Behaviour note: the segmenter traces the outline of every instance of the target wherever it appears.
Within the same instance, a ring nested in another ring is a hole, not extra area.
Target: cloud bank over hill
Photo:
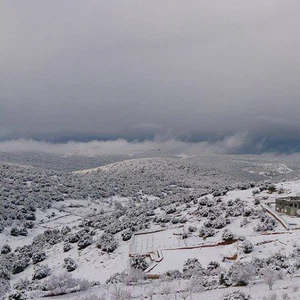
[[[183,153],[189,155],[205,153],[220,153],[224,154],[243,153],[250,147],[251,139],[247,133],[238,133],[238,134],[219,140],[212,142],[186,142],[174,139],[164,139],[160,137],[157,137],[153,140],[146,140],[142,142],[136,141],[128,141],[123,139],[102,141],[78,142],[71,141],[66,143],[52,143],[27,139],[10,140],[0,142],[0,152],[43,152],[64,155],[71,155],[92,156],[112,154],[130,154],[139,153],[147,151],[162,151],[173,154],[179,154]]]
[[[209,147],[217,145],[227,151],[227,144],[235,143],[235,137],[247,132],[246,142],[234,147],[246,152],[274,151],[291,152],[299,150],[300,120],[299,116],[300,98],[300,41],[298,37],[300,1],[296,0],[285,1],[263,0],[239,1],[235,0],[219,1],[168,1],[164,3],[153,1],[90,1],[68,0],[63,2],[56,0],[45,2],[34,0],[29,2],[15,1],[2,1],[0,13],[0,56],[0,140],[42,140],[62,144],[69,141],[116,140],[150,140],[156,143],[155,136],[165,136]],[[136,143],[122,141],[124,147],[136,147]],[[34,141],[23,141],[22,145],[35,145]],[[57,148],[57,145],[48,145],[47,149]],[[119,142],[109,142],[117,147]],[[64,147],[76,144],[69,142]],[[43,147],[44,143],[38,143],[39,147]],[[21,143],[14,141],[10,144]]]

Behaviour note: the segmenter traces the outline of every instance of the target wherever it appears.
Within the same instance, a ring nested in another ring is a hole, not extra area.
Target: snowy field
[[[177,248],[186,246],[185,240],[180,237],[183,232],[183,226],[180,227],[153,232],[142,234],[138,234],[134,235],[134,239],[132,240],[131,251],[133,253],[137,253],[144,254],[161,249]]]
[[[187,249],[167,250],[162,250],[163,260],[148,274],[163,274],[167,271],[177,269],[182,271],[185,261],[189,258],[197,258],[203,267],[207,267],[208,263],[212,261],[219,262],[221,265],[224,256],[230,257],[237,253],[237,245],[233,243],[233,245],[204,248]]]

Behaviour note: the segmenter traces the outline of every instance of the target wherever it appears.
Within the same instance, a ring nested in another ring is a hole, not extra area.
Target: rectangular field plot
[[[222,260],[224,256],[232,256],[237,252],[237,248],[235,244],[227,246],[220,246],[212,248],[201,248],[191,249],[169,250],[162,250],[163,258],[154,269],[151,270],[149,274],[162,274],[169,270],[177,269],[182,271],[185,261],[189,258],[197,258],[203,267],[207,267],[208,263],[211,261],[216,261],[222,264]]]
[[[163,231],[152,232],[148,233],[135,235],[131,243],[130,252],[133,253],[138,253],[143,254],[148,253],[154,251],[158,249],[166,249],[182,247],[186,247],[185,241],[181,237],[182,231],[183,233],[183,228],[175,228],[171,229],[167,229]]]

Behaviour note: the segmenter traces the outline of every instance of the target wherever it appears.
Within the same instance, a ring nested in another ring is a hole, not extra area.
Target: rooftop
[[[300,196],[285,196],[287,197],[282,197],[276,198],[276,201],[300,201]]]

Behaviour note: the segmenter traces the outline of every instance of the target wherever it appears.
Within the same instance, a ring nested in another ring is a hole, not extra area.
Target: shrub
[[[203,269],[201,264],[198,260],[197,258],[190,258],[186,260],[183,266],[183,277],[185,278],[189,278],[193,276],[199,276],[203,274],[204,269]]]
[[[220,229],[226,226],[227,224],[227,222],[225,218],[221,217],[217,219],[213,222],[212,227],[217,228],[215,229]]]
[[[14,286],[13,287],[14,289],[22,291],[26,291],[31,290],[31,281],[26,278],[27,279],[22,279],[18,280]]]
[[[239,263],[234,263],[228,270],[224,271],[220,274],[220,284],[222,285],[229,286],[233,285],[234,286],[246,286],[254,275],[255,271],[254,267],[250,264],[244,264],[237,262]]]
[[[246,294],[243,292],[239,290],[237,291],[230,292],[226,294],[223,296],[223,300],[250,300],[251,298],[251,296]]]
[[[63,251],[66,252],[67,252],[72,249],[72,245],[71,244],[67,242],[67,244],[66,242],[63,246]]]
[[[268,192],[271,193],[272,193],[276,192],[276,186],[274,184],[270,184],[268,187]]]
[[[49,291],[51,296],[52,295],[60,295],[65,294],[69,291],[75,291],[78,286],[78,281],[72,277],[72,275],[68,273],[62,273],[64,274],[55,275],[51,275],[49,279],[44,282],[44,290]]]
[[[13,262],[11,272],[13,273],[11,274],[16,274],[20,273],[25,270],[25,268],[29,265],[30,259],[28,258],[18,258],[17,260]]]
[[[5,266],[0,266],[0,279],[9,280],[10,280],[10,274],[8,270]]]
[[[189,226],[188,229],[188,230],[190,233],[195,232],[197,231],[197,227],[193,226]]]
[[[65,258],[64,261],[64,269],[65,267],[67,271],[70,272],[74,271],[77,267],[76,263],[75,263],[74,259],[73,259],[69,257],[67,258]]]
[[[136,256],[131,258],[130,261],[130,267],[133,269],[139,269],[143,270],[143,271],[147,269],[149,265],[148,264],[145,258],[146,257],[140,256],[142,255],[138,255]]]
[[[40,253],[36,253],[32,255],[32,260],[33,264],[36,264],[45,260],[46,259],[46,255],[45,252],[38,252]]]
[[[32,279],[35,280],[39,280],[44,278],[50,275],[50,268],[46,265],[40,265],[39,267],[38,265],[34,272],[33,277]]]
[[[57,229],[52,229],[54,230],[47,229],[49,230],[45,230],[42,234],[40,234],[33,239],[33,244],[34,246],[39,248],[43,247],[47,245],[53,245],[57,244],[61,242],[62,238],[60,231]]]
[[[91,285],[90,281],[89,281],[86,279],[77,279],[77,280],[79,287],[80,291],[85,291],[89,289]]]
[[[25,225],[25,228],[29,229],[33,229],[35,225],[34,222],[30,221],[26,222],[25,221],[24,227]]]
[[[31,258],[33,254],[33,247],[30,245],[26,245],[22,247],[17,247],[15,250],[15,252],[19,253],[19,256]]]
[[[275,220],[269,216],[264,213],[260,216],[260,224],[257,225],[255,229],[257,232],[264,231],[270,231],[274,230],[274,228],[276,224]]]
[[[71,228],[68,226],[63,226],[60,232],[61,232],[62,235],[67,235],[70,231],[71,233]]]
[[[23,236],[27,236],[28,234],[28,230],[25,228],[27,227],[23,227],[19,229],[18,234],[19,235]]]
[[[248,219],[249,218],[243,218],[240,223],[240,227],[244,227],[248,225],[250,222]]]
[[[214,228],[208,228],[204,226],[202,226],[199,231],[199,236],[202,237],[210,237],[214,236],[216,231],[215,230]]]
[[[129,229],[127,229],[123,231],[122,234],[122,239],[123,241],[127,241],[131,239],[132,235],[132,231]]]
[[[208,208],[209,207],[215,206],[216,203],[214,199],[208,199],[206,204]]]
[[[27,298],[25,294],[25,292],[16,292],[14,291],[12,292],[8,295],[7,295],[6,299],[9,300],[26,300]]]
[[[287,269],[290,267],[287,256],[285,254],[279,252],[275,253],[266,259],[266,263],[271,269],[279,271],[282,269]]]
[[[177,270],[171,270],[167,271],[164,275],[168,278],[172,280],[177,280],[182,278],[182,274],[179,270],[175,269]]]
[[[69,243],[76,243],[80,240],[80,236],[76,233],[74,234],[73,234],[69,236],[68,235],[68,239]]]
[[[133,269],[129,271],[124,281],[127,284],[136,283],[146,279],[146,276],[144,272],[140,269]]]
[[[80,298],[80,300],[105,300],[107,299],[106,295],[102,294],[104,295],[91,294],[87,294],[89,295],[86,295]]]
[[[5,280],[0,278],[0,297],[1,297],[7,292],[10,290],[10,284],[8,280]]]
[[[113,235],[109,233],[104,233],[97,242],[97,247],[104,251],[108,252],[112,252],[116,249],[118,244],[117,243],[115,240]]]
[[[5,244],[2,248],[1,250],[1,254],[7,254],[11,252],[11,247],[9,245]]]
[[[111,292],[111,300],[117,300],[124,299],[124,300],[128,299],[132,299],[132,295],[130,290],[128,290],[116,285]]]
[[[170,205],[166,207],[165,206],[165,210],[166,214],[171,214],[176,212],[176,206],[174,205]]]
[[[252,243],[250,241],[246,240],[244,240],[240,245],[240,249],[241,249],[243,253],[248,254],[252,252],[254,247]]]
[[[222,234],[222,239],[225,241],[232,241],[234,237],[232,232],[228,229],[224,229],[223,233]]]
[[[112,275],[106,282],[106,284],[114,284],[123,283],[125,280],[127,275],[123,273],[116,273]]]
[[[220,264],[218,262],[214,261],[210,261],[207,266],[207,270],[208,274],[215,275],[217,269],[219,268]]]
[[[87,234],[85,235],[81,238],[80,239],[77,244],[78,245],[78,249],[80,250],[84,249],[89,246],[93,243],[93,240],[91,236]]]
[[[15,227],[13,227],[12,229],[11,227],[10,235],[13,236],[19,236],[19,229]]]

